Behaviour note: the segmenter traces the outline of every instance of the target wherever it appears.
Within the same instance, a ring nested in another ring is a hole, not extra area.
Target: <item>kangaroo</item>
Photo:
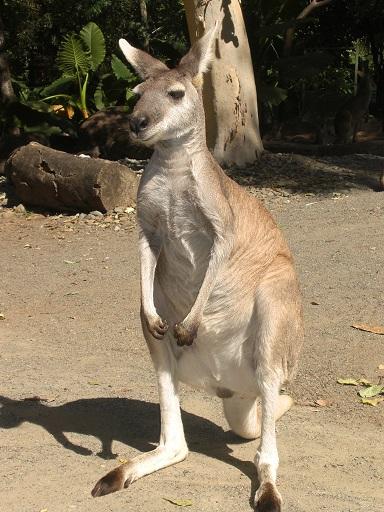
[[[368,112],[372,94],[370,78],[367,72],[360,72],[361,77],[358,86],[356,95],[349,99],[336,114],[334,122],[335,132],[336,136],[335,143],[340,143],[344,144],[352,142],[356,142],[356,135],[360,128],[364,117]]]
[[[279,394],[282,385],[294,376],[302,340],[302,318],[300,293],[290,250],[274,221],[258,200],[251,196],[227,176],[213,158],[206,145],[204,112],[202,98],[202,75],[207,69],[212,58],[216,29],[212,29],[194,44],[175,69],[169,69],[166,65],[121,39],[119,44],[128,61],[144,81],[135,88],[138,99],[130,119],[130,128],[133,139],[155,150],[142,176],[138,192],[137,205],[141,275],[141,316],[143,333],[149,349],[157,376],[161,417],[161,433],[158,447],[116,468],[98,481],[92,492],[93,496],[100,496],[122,489],[141,477],[186,459],[188,450],[183,431],[178,394],[178,382],[183,382],[222,398],[225,416],[232,431],[246,439],[262,438],[255,459],[260,484],[255,496],[255,509],[260,512],[279,512],[282,500],[276,486],[278,462],[275,422],[292,404],[291,396]]]

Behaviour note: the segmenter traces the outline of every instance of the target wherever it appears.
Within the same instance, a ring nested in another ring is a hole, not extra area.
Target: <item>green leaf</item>
[[[104,109],[105,107],[105,105],[103,99],[104,95],[102,87],[102,83],[100,80],[94,92],[94,101],[97,109],[100,110]]]
[[[86,52],[84,51],[81,40],[75,35],[70,35],[65,37],[60,47],[57,57],[57,63],[60,70],[64,73],[72,76],[80,71],[85,74],[89,71],[91,64],[90,60]]]
[[[68,86],[74,83],[76,79],[75,76],[62,76],[57,79],[49,85],[42,89],[41,94],[42,97],[54,95],[61,92],[67,92],[69,87]]]
[[[358,393],[360,397],[367,398],[371,398],[376,396],[384,392],[384,385],[375,385],[368,387],[359,391]]]
[[[103,61],[105,57],[106,52],[105,41],[104,36],[101,30],[96,23],[91,22],[84,26],[80,32],[80,36],[86,47],[88,51],[88,55],[92,71],[95,71]]]
[[[193,503],[192,500],[186,499],[177,499],[163,498],[164,500],[169,502],[170,503],[180,507],[185,507],[192,506]]]
[[[131,81],[135,80],[135,76],[121,60],[114,54],[112,54],[111,62],[111,66],[114,74],[117,79],[127,80]]]
[[[129,101],[132,97],[136,96],[135,95],[131,88],[127,88],[126,91],[126,100]]]
[[[89,74],[87,73],[83,84],[81,88],[80,94],[81,110],[84,117],[85,118],[89,117],[88,116],[88,112],[86,103],[87,99],[87,86],[88,82]]]
[[[41,124],[33,126],[25,126],[23,130],[27,133],[37,133],[42,134],[48,137],[52,135],[56,135],[61,133],[62,130],[57,126],[51,126],[46,122]]]
[[[19,102],[27,107],[39,112],[47,113],[50,111],[50,107],[48,104],[41,100],[42,101],[36,100],[31,100],[27,101],[21,101]]]
[[[355,379],[349,378],[343,379],[341,378],[336,381],[340,384],[347,385],[357,386],[359,385],[359,381]]]

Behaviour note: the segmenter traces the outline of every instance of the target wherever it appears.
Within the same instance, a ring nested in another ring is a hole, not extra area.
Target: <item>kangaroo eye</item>
[[[183,90],[170,90],[169,92],[168,90],[168,95],[172,97],[174,99],[178,100],[184,97],[185,93],[185,91]]]

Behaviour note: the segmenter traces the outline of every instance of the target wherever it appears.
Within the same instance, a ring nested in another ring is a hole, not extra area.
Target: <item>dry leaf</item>
[[[368,387],[359,391],[358,393],[360,397],[366,398],[370,398],[375,397],[380,394],[384,392],[384,385],[374,385],[369,387]]]
[[[355,379],[351,378],[341,378],[337,380],[338,383],[344,385],[348,385],[357,386],[359,385],[359,381]]]
[[[314,402],[317,406],[322,407],[330,406],[331,405],[331,401],[324,399],[319,399]]]
[[[64,263],[71,265],[75,264],[76,262],[69,260],[64,260]]]
[[[384,401],[384,397],[380,396],[379,397],[373,398],[363,398],[361,399],[361,403],[373,406],[377,406],[380,402]]]
[[[122,464],[127,464],[129,462],[128,459],[123,458],[119,458],[118,461]]]
[[[181,507],[185,507],[192,506],[192,501],[188,499],[178,499],[162,498],[165,500],[177,506]]]
[[[90,385],[98,386],[101,384],[95,381],[88,381],[89,386]]]
[[[367,324],[353,324],[352,327],[356,329],[364,331],[373,333],[378,334],[384,335],[384,326],[371,326]]]
[[[310,304],[313,305],[321,305],[319,303],[315,301],[311,301]]]
[[[359,384],[366,386],[372,386],[372,383],[366,379],[364,378],[360,378],[359,380]]]

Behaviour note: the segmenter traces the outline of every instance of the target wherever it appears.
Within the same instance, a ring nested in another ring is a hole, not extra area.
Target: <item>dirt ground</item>
[[[155,379],[139,325],[138,257],[134,212],[121,212],[108,217],[48,216],[36,213],[18,213],[8,208],[0,208],[0,369],[0,454],[1,460],[0,509],[9,512],[78,512],[166,511],[178,509],[165,499],[189,499],[195,511],[250,510],[249,500],[256,483],[253,463],[258,441],[244,442],[229,432],[222,413],[220,400],[182,386],[183,419],[191,454],[186,461],[138,481],[127,490],[94,500],[89,493],[97,479],[124,459],[152,448],[158,437],[159,421]],[[382,512],[384,508],[384,402],[375,407],[361,404],[355,387],[338,385],[338,377],[366,378],[376,382],[380,379],[379,365],[384,363],[384,337],[352,329],[351,323],[383,324],[384,244],[384,192],[375,192],[372,186],[384,162],[364,157],[329,160],[279,156],[269,158],[270,175],[260,172],[255,180],[250,172],[238,173],[237,179],[265,201],[285,233],[294,252],[302,285],[306,322],[306,341],[299,373],[292,390],[297,405],[277,424],[280,459],[279,487],[284,499],[286,512]],[[315,400],[324,400],[324,406],[316,406]]]

